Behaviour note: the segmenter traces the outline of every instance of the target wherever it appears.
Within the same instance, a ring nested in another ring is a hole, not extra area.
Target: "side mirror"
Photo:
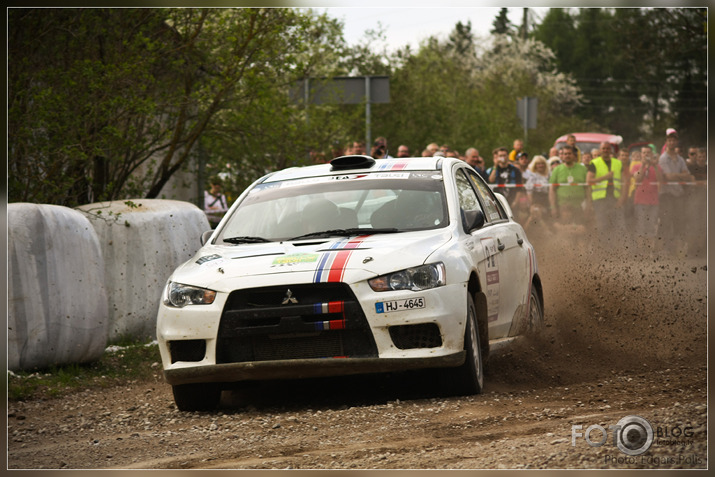
[[[205,231],[201,236],[200,241],[202,246],[205,245],[213,234],[214,232],[214,230],[207,230],[209,231]]]
[[[479,229],[483,227],[485,220],[482,210],[468,210],[463,212],[463,217],[465,229],[468,233]]]

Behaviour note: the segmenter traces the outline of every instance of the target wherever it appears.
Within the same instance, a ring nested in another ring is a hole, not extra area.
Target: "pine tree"
[[[508,8],[501,8],[499,13],[495,19],[492,23],[493,27],[490,33],[495,34],[513,34],[514,26],[508,18]]]

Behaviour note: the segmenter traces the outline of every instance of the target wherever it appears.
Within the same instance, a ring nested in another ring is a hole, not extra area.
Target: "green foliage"
[[[287,71],[285,61],[274,61],[267,63],[262,75],[250,75],[250,93],[227,99],[224,109],[214,117],[213,125],[201,138],[206,157],[206,176],[224,172],[226,190],[230,198],[234,198],[253,181],[269,172],[287,167],[307,165],[313,162],[312,156],[320,156],[329,159],[333,157],[332,149],[339,149],[350,140],[364,137],[364,107],[353,105],[308,105],[292,102],[289,92],[297,80],[307,77],[320,79],[346,74],[343,55],[339,54],[344,45],[340,27],[333,19],[310,12],[301,17],[302,34],[308,41],[293,40],[298,44],[291,60],[292,68]],[[277,53],[285,55],[287,47],[276,45]],[[354,57],[362,56],[364,51],[357,53],[352,49]]]
[[[496,35],[510,35],[515,33],[515,29],[511,22],[508,18],[508,9],[503,6],[495,19],[492,23],[492,28],[489,32]]]
[[[8,11],[8,200],[61,204],[67,206],[135,197],[159,197],[170,178],[181,170],[228,177],[227,192],[235,198],[248,184],[269,171],[331,158],[349,142],[365,138],[365,105],[306,105],[294,102],[290,93],[298,80],[351,75],[390,75],[391,103],[372,105],[372,136],[387,136],[391,152],[404,142],[417,154],[430,142],[446,143],[460,151],[476,145],[488,159],[490,149],[508,144],[525,134],[516,114],[516,99],[527,96],[539,98],[538,129],[528,131],[527,151],[545,153],[557,135],[576,130],[612,131],[629,139],[661,140],[665,127],[676,127],[682,136],[704,144],[706,136],[707,47],[706,10],[701,8],[635,9],[551,9],[529,39],[518,37],[504,7],[494,21],[492,36],[478,39],[468,23],[458,22],[446,41],[428,37],[415,52],[407,47],[393,53],[386,51],[384,27],[378,22],[357,45],[346,46],[340,22],[311,10],[291,8],[69,9],[12,9]]]
[[[171,76],[166,58],[169,47],[166,42],[159,10],[72,9],[14,9],[9,12],[9,103],[8,107],[10,150],[8,165],[11,179],[9,186],[10,199],[71,205],[116,196],[129,172],[121,168],[125,162],[136,168],[132,157],[143,154],[140,150],[166,131],[153,114],[164,97],[161,93],[170,88]]]
[[[226,116],[253,127],[245,133],[252,134],[261,129],[251,117],[256,108],[276,112],[264,124],[275,123],[275,117],[295,120],[295,114],[285,115],[284,104],[269,105],[290,82],[317,69],[331,59],[323,33],[335,38],[336,25],[325,19],[315,21],[312,15],[299,9],[50,9],[46,10],[16,9],[10,12],[9,76],[10,80],[9,129],[11,139],[9,161],[9,200],[73,205],[135,196],[156,198],[171,176],[188,165],[200,136],[225,133]]]
[[[443,43],[432,39],[424,43],[416,54],[403,57],[403,65],[393,73],[391,85],[391,103],[387,105],[374,105],[375,129],[388,137],[393,145],[405,143],[418,154],[430,142],[445,143],[461,152],[470,147],[477,147],[485,158],[491,159],[491,149],[501,146],[510,146],[514,139],[523,136],[523,129],[516,115],[516,101],[519,97],[530,96],[539,98],[538,129],[529,132],[526,149],[533,153],[547,153],[555,138],[573,127],[577,128],[582,124],[572,119],[574,108],[579,104],[580,94],[572,79],[555,70],[553,53],[540,42],[511,37],[507,35],[494,35],[489,42],[474,38],[471,48],[465,48],[466,41],[457,40],[472,36],[470,31],[458,25],[448,41]],[[477,45],[487,45],[477,52]]]
[[[150,379],[160,368],[158,364],[160,360],[157,343],[145,344],[132,339],[124,339],[118,346],[108,349],[97,362],[56,366],[45,369],[8,373],[8,400],[13,401],[57,397],[92,387],[107,388],[127,380]]]
[[[534,32],[534,37],[548,46],[555,52],[559,69],[573,75],[584,95],[583,105],[577,110],[579,116],[596,124],[603,130],[623,135],[627,142],[645,139],[661,143],[666,127],[677,127],[682,140],[704,144],[706,139],[707,45],[706,10],[695,8],[659,8],[649,9],[627,8],[612,9],[586,8],[577,10],[551,9]]]
[[[128,220],[123,220],[123,216],[122,212],[115,212],[111,210],[106,210],[111,207],[111,202],[102,205],[98,205],[95,207],[86,209],[80,208],[75,209],[94,219],[102,220],[109,225],[120,224],[120,223],[126,227],[130,227],[131,225]],[[131,209],[137,209],[142,205],[129,200],[122,202]]]

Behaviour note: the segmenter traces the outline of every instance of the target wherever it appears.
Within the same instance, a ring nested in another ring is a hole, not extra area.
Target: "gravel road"
[[[705,259],[656,259],[630,256],[600,257],[597,253],[549,244],[536,248],[544,284],[547,328],[541,337],[520,340],[513,347],[490,360],[483,395],[458,397],[440,394],[434,372],[264,383],[223,393],[221,410],[211,413],[184,413],[177,410],[157,360],[153,379],[126,382],[111,389],[86,389],[62,398],[8,403],[8,469],[518,469],[707,468],[707,268]],[[648,420],[654,433],[652,446],[644,454],[632,457],[617,449],[610,426],[633,414]],[[588,440],[597,444],[603,436],[597,425],[606,431],[606,443],[595,448],[579,434],[592,427]]]

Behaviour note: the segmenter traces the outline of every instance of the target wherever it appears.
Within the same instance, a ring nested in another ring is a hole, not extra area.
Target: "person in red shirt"
[[[637,235],[642,238],[653,254],[656,243],[658,218],[659,210],[659,183],[662,179],[662,172],[656,160],[650,147],[646,146],[641,148],[641,162],[634,164],[632,173],[636,184],[634,195],[634,208],[635,230]]]

